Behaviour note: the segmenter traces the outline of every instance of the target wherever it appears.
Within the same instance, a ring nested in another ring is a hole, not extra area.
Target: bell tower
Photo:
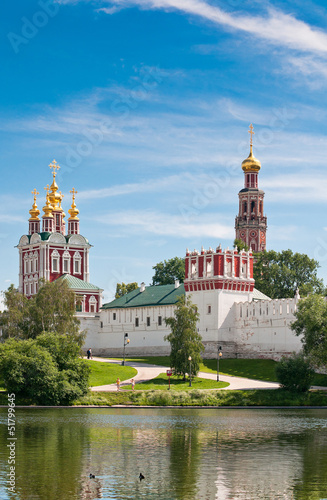
[[[264,192],[258,188],[258,174],[261,168],[261,162],[253,156],[253,137],[254,133],[252,123],[249,129],[250,137],[250,154],[242,163],[242,167],[245,176],[244,183],[244,187],[239,193],[239,213],[235,220],[236,239],[242,240],[254,252],[260,252],[266,249],[267,218],[264,214]]]

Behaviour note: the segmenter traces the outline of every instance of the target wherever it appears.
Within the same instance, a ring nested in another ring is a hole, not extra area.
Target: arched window
[[[74,274],[81,274],[81,261],[82,259],[80,254],[77,250],[77,252],[75,252],[73,259],[74,270]]]
[[[70,273],[70,255],[68,251],[66,250],[63,255],[63,273]]]
[[[51,255],[51,268],[53,273],[59,273],[60,271],[59,264],[59,260],[60,256],[58,251],[56,250],[54,250]]]
[[[94,313],[96,312],[97,306],[97,301],[95,297],[93,296],[91,296],[89,300],[89,312]]]

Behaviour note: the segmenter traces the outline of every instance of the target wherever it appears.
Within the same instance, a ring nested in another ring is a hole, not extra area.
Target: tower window
[[[158,326],[162,326],[162,316],[158,316]]]
[[[147,317],[147,326],[149,327],[151,323],[150,322],[150,317]]]
[[[137,316],[135,319],[135,327],[139,327],[139,319]]]
[[[113,313],[113,320],[116,320],[116,313]]]
[[[208,305],[207,312],[209,314],[211,314],[211,305]]]

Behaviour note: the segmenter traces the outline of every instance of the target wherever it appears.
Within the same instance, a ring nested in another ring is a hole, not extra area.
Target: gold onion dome
[[[31,217],[29,220],[30,221],[39,221],[38,215],[40,214],[40,210],[37,207],[36,201],[36,197],[39,193],[35,189],[30,193],[34,195],[34,202],[31,210],[29,210]]]
[[[251,136],[250,145],[250,153],[248,157],[242,162],[242,168],[244,172],[258,172],[261,168],[261,164],[259,160],[254,157],[253,152],[253,136],[254,134],[253,129],[253,125],[251,124],[249,128],[249,132]]]
[[[53,209],[53,207],[50,202],[50,200],[49,193],[50,189],[48,184],[47,187],[43,188],[47,191],[46,200],[46,204],[43,208],[44,214],[42,217],[44,218],[48,217],[53,218],[53,213],[52,215]]]
[[[74,188],[69,192],[73,194],[72,199],[72,203],[71,207],[68,211],[70,215],[69,220],[74,220],[78,221],[79,219],[78,217],[79,211],[76,206],[75,201],[75,194],[77,194],[77,192]]]
[[[60,168],[60,167],[54,159],[53,161],[49,166],[52,171],[53,175],[53,181],[50,187],[51,191],[49,198],[50,202],[53,207],[53,211],[54,210],[62,211],[61,204],[62,199],[62,195],[59,193],[57,193],[58,189],[58,186],[55,179],[56,177],[57,172]]]

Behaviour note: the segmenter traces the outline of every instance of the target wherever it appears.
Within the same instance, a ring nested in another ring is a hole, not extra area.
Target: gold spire
[[[74,188],[69,192],[72,193],[72,203],[71,207],[68,211],[70,215],[69,219],[70,221],[73,220],[79,221],[79,218],[77,217],[79,213],[79,211],[76,206],[75,201],[75,196],[78,192]]]
[[[32,208],[29,212],[31,216],[32,217],[28,220],[31,221],[39,221],[38,215],[40,214],[40,210],[37,207],[36,200],[36,196],[40,194],[39,193],[35,188],[31,193],[34,197],[34,202],[32,206]]]
[[[261,168],[261,164],[259,160],[254,157],[253,152],[253,135],[255,135],[252,124],[250,124],[249,131],[250,137],[251,135],[250,142],[250,153],[248,157],[242,163],[242,168],[244,172],[258,172]]]
[[[55,159],[51,162],[49,166],[52,171],[53,177],[53,181],[50,187],[51,191],[51,195],[50,193],[49,198],[51,204],[53,208],[53,210],[58,210],[62,207],[60,207],[62,198],[61,194],[57,193],[58,189],[58,186],[55,179],[57,174],[57,172],[60,168]]]
[[[49,184],[44,188],[47,192],[46,199],[46,204],[43,208],[44,214],[42,217],[44,218],[48,217],[53,218],[53,213],[52,215],[53,207],[50,202],[50,197],[49,192],[50,194],[50,189]]]

